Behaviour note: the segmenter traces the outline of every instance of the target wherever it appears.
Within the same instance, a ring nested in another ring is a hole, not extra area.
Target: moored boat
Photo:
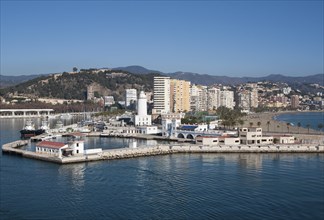
[[[36,129],[32,121],[31,120],[27,120],[25,125],[21,131],[20,129],[21,137],[22,138],[28,138],[39,135],[45,133],[45,130],[43,129]]]

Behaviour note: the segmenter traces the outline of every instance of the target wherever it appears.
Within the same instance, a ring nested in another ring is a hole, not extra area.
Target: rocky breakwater
[[[221,145],[214,146],[200,145],[175,145],[169,147],[171,152],[176,153],[324,153],[324,145],[314,145],[292,144],[283,144],[277,145],[273,144],[273,145]]]
[[[150,156],[161,155],[170,154],[174,152],[168,145],[163,145],[154,147],[134,148],[125,148],[109,150],[104,150],[102,153],[102,159],[116,159],[131,158],[145,156]]]

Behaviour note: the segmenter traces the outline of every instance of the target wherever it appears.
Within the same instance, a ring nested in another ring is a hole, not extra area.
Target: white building
[[[138,105],[137,110],[137,115],[135,115],[135,126],[140,126],[147,125],[145,126],[151,125],[151,115],[147,115],[147,98],[144,92],[142,91],[141,90],[139,97],[139,98],[137,102]]]
[[[73,156],[78,155],[83,155],[84,153],[84,141],[78,140],[80,141],[74,141],[67,144],[67,143],[58,142],[46,141],[41,141],[40,143],[36,144],[36,153],[49,154],[47,155],[55,156],[61,158],[62,156],[73,155]]]
[[[241,144],[272,144],[273,142],[273,137],[271,136],[262,136],[262,128],[256,127],[250,127],[248,128],[240,128],[239,133],[239,137],[241,141]]]
[[[136,127],[136,133],[143,134],[155,134],[159,133],[158,127],[156,126],[139,126],[141,127]]]
[[[126,89],[125,106],[128,107],[133,103],[135,103],[137,99],[137,90],[135,89]]]
[[[115,101],[113,96],[104,96],[104,105],[106,106],[110,106],[116,103],[115,102]]]
[[[162,126],[162,136],[171,137],[169,136],[174,136],[174,132],[179,126],[180,128],[181,123],[181,119],[173,118],[162,118],[162,122],[161,120]]]
[[[207,94],[208,100],[208,110],[216,110],[220,105],[220,89],[218,88],[216,88],[212,87],[214,88],[209,88],[208,91],[208,96]]]
[[[36,145],[36,153],[48,154],[49,155],[58,157],[62,157],[63,150],[68,148],[68,144],[63,143],[59,142],[43,141],[37,144]]]
[[[220,91],[220,106],[223,106],[228,108],[233,109],[235,105],[234,98],[234,93],[233,91],[225,90],[224,91]]]
[[[222,137],[204,136],[197,136],[195,142],[197,143],[195,144],[200,144],[209,146],[222,145],[239,145],[240,143],[240,139],[236,137]]]
[[[295,137],[293,136],[281,135],[278,135],[274,136],[274,141],[275,143],[286,144],[294,144],[295,142]]]
[[[170,77],[154,77],[154,98],[153,96],[154,106],[153,112],[154,114],[169,113],[170,111]]]

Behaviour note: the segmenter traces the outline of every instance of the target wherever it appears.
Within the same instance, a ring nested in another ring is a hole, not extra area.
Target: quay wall
[[[20,149],[19,147],[28,143],[25,141],[18,141],[9,143],[2,146],[2,151],[6,152],[19,154],[25,157],[46,161],[62,164],[86,162],[92,161],[105,160],[119,159],[149,156],[183,153],[324,153],[324,145],[305,145],[297,144],[275,145],[236,145],[232,146],[226,145],[212,146],[188,144],[178,145],[159,145],[155,147],[124,148],[104,150],[101,153],[88,155],[73,156],[60,158]]]

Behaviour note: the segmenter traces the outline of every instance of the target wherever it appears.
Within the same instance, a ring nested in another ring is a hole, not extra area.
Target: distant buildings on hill
[[[283,83],[272,83],[268,82],[248,83],[236,86],[227,86],[219,85],[207,86],[192,84],[189,81],[174,79],[164,76],[158,76],[154,78],[154,86],[153,91],[146,91],[146,99],[149,104],[148,111],[155,115],[195,111],[195,112],[206,111],[212,111],[216,110],[220,107],[226,107],[230,109],[239,108],[246,112],[253,111],[259,108],[273,109],[280,108],[294,110],[315,110],[324,108],[323,93],[317,94],[302,95],[302,94]],[[101,95],[104,100],[105,106],[110,106],[117,102],[107,89],[97,84],[91,84],[87,90],[87,100],[97,100]],[[137,109],[138,90],[134,88],[125,89],[124,100],[118,100],[118,103],[123,105],[126,109],[134,111]]]

